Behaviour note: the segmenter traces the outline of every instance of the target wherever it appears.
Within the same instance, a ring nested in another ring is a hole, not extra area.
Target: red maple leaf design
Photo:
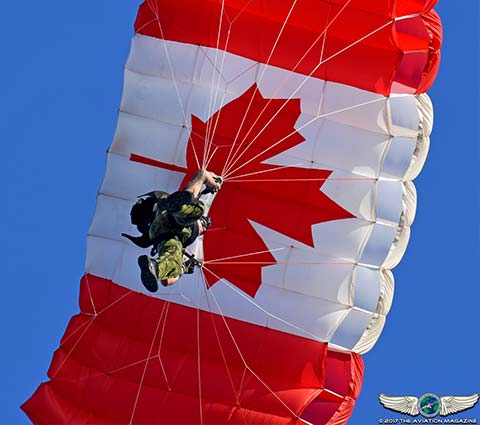
[[[215,199],[209,214],[213,221],[212,231],[207,232],[204,237],[205,275],[208,286],[222,278],[226,279],[253,297],[261,284],[261,270],[263,266],[276,263],[268,248],[249,222],[254,221],[313,247],[311,225],[327,221],[354,217],[321,192],[320,188],[332,171],[294,167],[280,168],[262,162],[304,141],[303,137],[295,130],[294,125],[301,112],[299,99],[264,99],[255,84],[240,97],[225,106],[205,122],[192,115],[192,131],[187,151],[187,174],[182,184],[182,188],[198,169],[197,158],[203,159],[206,133],[215,127],[212,145],[216,151],[207,168],[220,175],[232,151],[239,160],[234,168],[243,167],[229,176]],[[208,262],[213,260],[232,257],[236,259],[230,261]]]

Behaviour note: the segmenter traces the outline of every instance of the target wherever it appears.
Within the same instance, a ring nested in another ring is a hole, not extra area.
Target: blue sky
[[[79,282],[84,270],[86,233],[94,211],[96,195],[104,173],[105,154],[113,135],[122,86],[122,70],[128,53],[138,1],[88,0],[81,2],[5,2],[2,9],[5,19],[0,29],[3,42],[0,72],[2,87],[1,117],[0,124],[4,153],[0,173],[6,189],[6,202],[1,209],[3,290],[1,298],[2,342],[0,353],[0,424],[22,424],[29,422],[19,407],[45,378],[48,366],[70,317],[78,311]],[[366,369],[363,388],[350,424],[365,425],[378,423],[379,418],[401,417],[382,408],[378,402],[379,392],[394,395],[419,395],[428,391],[443,395],[480,393],[479,340],[479,278],[480,240],[478,94],[478,0],[466,0],[461,3],[442,0],[436,9],[441,14],[444,26],[444,41],[440,73],[430,93],[435,109],[435,122],[430,152],[425,168],[415,182],[419,201],[411,239],[405,257],[395,270],[396,290],[393,307],[381,338],[373,350],[364,357]],[[480,418],[480,406],[460,416]]]

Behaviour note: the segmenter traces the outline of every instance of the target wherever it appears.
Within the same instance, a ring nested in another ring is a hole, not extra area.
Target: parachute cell
[[[146,0],[140,7],[127,64],[118,121],[87,242],[86,272],[80,287],[80,313],[72,319],[48,370],[49,379],[22,407],[34,423],[209,423],[342,424],[348,420],[361,387],[363,364],[360,354],[369,350],[379,337],[392,302],[394,282],[391,270],[401,259],[407,245],[416,205],[416,192],[411,180],[419,173],[426,156],[432,124],[432,105],[424,91],[432,84],[438,67],[442,25],[432,8],[436,1],[414,0],[372,2],[368,0],[210,0]],[[200,168],[208,169],[225,179],[220,193],[205,198],[213,226],[188,249],[204,262],[204,268],[151,295],[141,284],[136,258],[144,252],[121,237],[121,232],[133,232],[128,211],[138,195],[154,190],[177,191]]]

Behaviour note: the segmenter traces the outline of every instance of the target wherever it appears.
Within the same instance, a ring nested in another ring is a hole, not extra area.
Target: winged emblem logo
[[[415,416],[421,415],[430,418],[438,415],[443,416],[447,416],[472,408],[477,402],[480,394],[476,393],[466,396],[444,396],[440,397],[433,393],[425,393],[419,397],[411,396],[389,396],[382,393],[379,396],[380,403],[386,408],[406,415]]]

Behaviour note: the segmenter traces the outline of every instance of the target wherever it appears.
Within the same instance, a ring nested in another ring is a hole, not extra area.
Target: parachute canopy
[[[411,180],[419,173],[426,156],[432,124],[432,106],[425,91],[432,84],[438,67],[441,26],[432,0],[208,0],[146,0],[140,7],[125,73],[124,88],[117,125],[88,238],[86,273],[80,285],[80,313],[72,318],[48,372],[49,379],[22,407],[34,423],[144,423],[343,424],[348,420],[361,387],[363,364],[360,354],[369,350],[379,337],[392,301],[394,284],[391,270],[400,260],[407,245],[416,205],[416,192]],[[138,195],[154,190],[177,191],[201,167],[212,171],[225,179],[220,193],[205,197],[213,223],[209,231],[188,249],[205,263],[204,268],[151,295],[141,285],[136,258],[144,252],[120,236],[122,232],[134,233],[128,211]]]

